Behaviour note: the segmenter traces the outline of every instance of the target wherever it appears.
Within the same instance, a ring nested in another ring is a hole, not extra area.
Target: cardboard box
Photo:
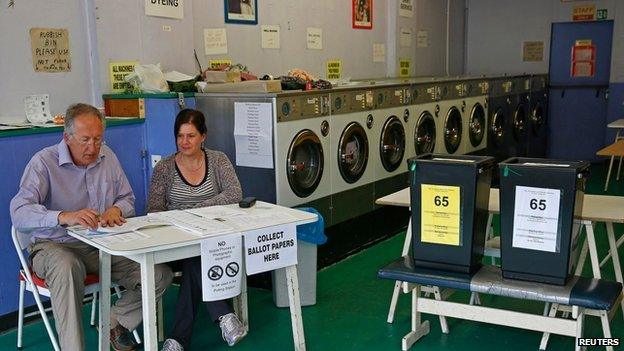
[[[209,83],[224,83],[241,82],[241,76],[239,71],[205,71],[205,81]]]
[[[265,81],[257,80],[253,80],[249,81],[244,81],[236,83],[207,84],[201,89],[201,92],[236,92],[259,93],[274,93],[282,91],[280,80],[269,80]]]

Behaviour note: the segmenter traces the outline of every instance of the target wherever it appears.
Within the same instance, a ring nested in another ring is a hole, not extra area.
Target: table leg
[[[601,275],[598,257],[596,244],[594,232],[593,227],[593,223],[590,221],[584,221],[586,232],[587,241],[589,246],[589,252],[594,278],[600,279]]]
[[[624,284],[620,262],[617,245],[615,240],[613,224],[612,222],[606,222],[607,235],[609,243],[610,251],[616,277],[616,281]],[[622,300],[621,305],[623,316],[624,314],[624,301]]]
[[[621,155],[619,158],[618,168],[616,176],[616,180],[619,181],[620,177],[620,174],[622,165],[622,161],[623,157]]]
[[[98,349],[101,351],[106,351],[110,350],[110,342],[109,338],[110,332],[110,306],[111,298],[110,294],[111,278],[111,256],[107,253],[101,250],[99,252],[100,267],[99,271],[100,283],[99,306],[100,310],[99,317],[99,334]]]
[[[608,166],[608,171],[605,184],[604,191],[607,191],[610,177],[613,164],[614,160],[614,156],[611,156],[610,159],[609,168]]]
[[[154,257],[153,253],[145,253],[140,257],[141,275],[142,281],[141,285],[142,295],[142,302],[144,338],[144,351],[157,350],[158,348],[156,318],[155,280],[154,271]]]
[[[600,263],[601,268],[611,257],[611,252],[609,252],[603,259]],[[624,242],[624,235],[622,235],[617,241],[616,243],[616,247],[619,248]]]
[[[402,282],[400,281],[396,281],[394,287],[390,305],[388,314],[387,319],[387,323],[393,323],[394,316]],[[402,251],[402,256],[408,255],[411,243],[411,215],[408,222],[408,226],[406,232],[406,236],[404,241],[404,245]]]
[[[297,266],[293,265],[285,268],[289,298],[289,304],[290,308],[293,337],[295,350],[300,351],[305,351],[306,349],[302,313],[301,309],[299,288],[298,281]]]
[[[421,315],[418,309],[418,303],[420,292],[420,286],[416,285],[412,291],[412,304],[411,327],[411,331],[406,335],[402,339],[402,350],[405,351],[409,349],[413,344],[421,338],[426,335],[430,332],[430,326],[428,321],[421,322]]]

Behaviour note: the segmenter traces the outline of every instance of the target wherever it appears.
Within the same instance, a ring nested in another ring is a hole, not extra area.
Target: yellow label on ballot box
[[[458,246],[460,245],[460,186],[450,186],[421,184],[421,242]]]

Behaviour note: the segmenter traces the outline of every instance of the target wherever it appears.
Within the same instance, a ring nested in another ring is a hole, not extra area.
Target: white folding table
[[[619,136],[623,128],[624,130],[624,119],[618,119],[608,124],[607,127],[612,129],[616,129],[616,136],[614,142],[624,138],[624,136]],[[615,156],[610,156],[610,160],[609,165],[607,176],[606,178],[604,191],[607,191],[608,186],[611,172]],[[619,157],[619,161],[617,173],[616,180],[619,180],[622,163],[622,157]]]
[[[204,238],[173,226],[165,226],[141,230],[142,233],[148,234],[149,238],[141,239],[123,243],[103,244],[90,237],[86,237],[70,231],[70,235],[79,240],[99,249],[100,255],[100,278],[101,290],[99,323],[101,331],[108,331],[110,327],[110,294],[111,272],[111,256],[123,256],[140,264],[142,281],[141,287],[142,291],[143,310],[144,350],[158,350],[157,334],[154,265],[200,255],[200,242]],[[297,274],[297,265],[284,268],[286,273],[295,350],[306,350]],[[292,223],[298,225],[314,222],[317,218],[316,214],[301,211],[262,202],[257,202],[253,208],[240,210],[250,211],[260,208],[270,209],[290,215],[293,220],[284,221],[278,217],[269,225],[261,225],[247,230],[259,229],[276,225]],[[247,326],[247,300],[245,279],[243,279],[241,299],[241,318]],[[110,350],[109,332],[100,332],[98,348],[102,351]],[[230,230],[226,232],[214,234],[210,236],[224,235],[233,232]],[[237,205],[228,205],[229,207],[239,209]],[[245,273],[243,264],[241,272]]]

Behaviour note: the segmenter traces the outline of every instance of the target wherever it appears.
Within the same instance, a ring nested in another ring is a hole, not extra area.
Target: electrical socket
[[[151,164],[152,170],[156,165],[161,159],[163,157],[160,155],[151,155]]]

